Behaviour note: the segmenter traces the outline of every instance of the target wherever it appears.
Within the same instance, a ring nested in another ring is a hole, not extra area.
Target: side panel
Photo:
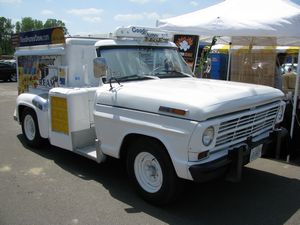
[[[77,148],[86,146],[94,142],[94,135],[93,121],[91,121],[91,114],[93,107],[90,102],[93,101],[93,93],[95,93],[96,88],[53,88],[49,93],[50,108],[49,109],[50,114],[49,119],[50,125],[49,129],[50,143],[56,146],[73,151]]]

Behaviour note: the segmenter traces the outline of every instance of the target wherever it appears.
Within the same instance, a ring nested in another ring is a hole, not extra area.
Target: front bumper
[[[247,140],[244,144],[239,147],[231,149],[226,156],[221,157],[215,160],[200,164],[193,165],[189,167],[190,173],[194,181],[199,182],[203,182],[214,179],[221,176],[226,174],[231,176],[230,180],[238,180],[241,178],[241,174],[242,168],[245,164],[249,163],[251,149],[262,144],[270,143],[278,136],[278,132],[274,131],[269,137],[263,139],[256,142],[252,142],[251,140]]]

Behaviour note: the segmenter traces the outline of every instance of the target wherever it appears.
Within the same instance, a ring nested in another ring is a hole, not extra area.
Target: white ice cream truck
[[[99,163],[103,162],[107,156],[114,157],[124,161],[130,178],[139,194],[146,200],[154,204],[165,204],[173,200],[179,192],[183,180],[202,182],[224,174],[231,174],[233,178],[240,178],[243,166],[261,156],[263,144],[271,140],[283,118],[285,106],[282,92],[271,87],[223,81],[195,78],[190,69],[178,53],[176,45],[168,41],[168,34],[155,29],[137,27],[117,28],[112,38],[103,40],[71,38],[67,38],[63,43],[21,47],[15,52],[18,60],[19,95],[16,102],[15,119],[21,124],[26,144],[38,148],[47,138],[51,144],[89,158]]]

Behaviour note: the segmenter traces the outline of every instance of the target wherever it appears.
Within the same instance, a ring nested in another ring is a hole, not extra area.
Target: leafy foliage
[[[17,22],[16,25],[16,33],[42,29],[45,28],[59,27],[64,27],[65,33],[66,34],[68,33],[67,29],[65,27],[65,22],[64,24],[61,20],[51,19],[47,19],[45,23],[39,20],[33,19],[30,17],[26,17],[22,18],[21,22]]]
[[[5,54],[5,55],[10,54],[13,52],[13,49],[11,45],[11,35],[12,35],[14,30],[14,26],[12,23],[11,19],[3,18],[5,17],[0,17],[0,55]]]
[[[68,31],[65,26],[65,23],[60,20],[52,19],[47,19],[45,23],[44,24],[44,28],[58,27],[62,27],[64,28],[64,32],[66,36],[68,33]]]

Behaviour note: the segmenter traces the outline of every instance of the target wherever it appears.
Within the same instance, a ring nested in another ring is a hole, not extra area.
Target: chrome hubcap
[[[147,152],[140,152],[135,159],[134,164],[134,171],[138,182],[142,188],[146,191],[150,193],[154,193],[160,190],[161,186],[162,186],[163,178],[162,170],[160,165],[156,158],[151,154]]]

